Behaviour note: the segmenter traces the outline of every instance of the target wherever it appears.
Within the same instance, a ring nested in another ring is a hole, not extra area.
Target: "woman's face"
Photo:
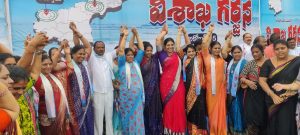
[[[190,58],[194,58],[196,54],[195,50],[192,48],[188,48],[187,51],[187,57]]]
[[[53,66],[52,65],[52,61],[50,59],[46,59],[42,61],[42,63],[41,72],[45,75],[49,74],[50,73],[51,73]]]
[[[54,58],[53,57],[56,52],[57,54],[58,49],[52,49],[51,52],[51,56],[48,57]],[[61,55],[59,55],[59,62],[61,59]]]
[[[8,70],[5,66],[1,64],[0,67],[1,65],[0,76],[0,82],[1,82],[8,87],[9,90],[12,90],[12,85],[13,81],[10,77],[9,75],[10,75],[9,71]]]
[[[145,51],[145,55],[147,58],[151,58],[153,50],[152,47],[148,46],[150,47],[147,47]]]
[[[171,53],[175,52],[174,51],[174,42],[170,41],[169,40],[165,46],[165,48],[166,52]]]
[[[13,83],[12,88],[12,90],[10,90],[16,99],[17,99],[22,95],[24,94],[26,87],[28,82],[24,80],[20,81],[15,83]]]
[[[73,55],[73,60],[77,63],[82,63],[84,61],[86,53],[84,49],[81,49],[74,54]]]
[[[9,65],[16,65],[16,61],[15,58],[11,57],[9,58],[8,58],[4,61],[4,65],[8,66]]]
[[[215,56],[219,56],[221,51],[221,45],[217,44],[218,45],[214,45],[211,49],[212,55]]]
[[[274,49],[275,50],[275,54],[277,58],[282,59],[286,58],[288,55],[288,53],[289,51],[287,46],[283,44],[277,44]]]
[[[240,49],[236,48],[235,48],[232,53],[233,57],[233,58],[235,61],[239,61],[241,59],[242,55],[242,51]]]
[[[134,55],[132,51],[129,51],[126,55],[126,60],[128,63],[132,63],[134,60]]]
[[[263,53],[259,50],[261,49],[255,48],[254,48],[251,50],[253,58],[256,60],[258,60],[262,58],[263,57]]]

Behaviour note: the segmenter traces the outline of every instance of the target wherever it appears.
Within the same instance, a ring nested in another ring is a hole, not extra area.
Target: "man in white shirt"
[[[243,58],[248,61],[252,60],[254,59],[252,55],[251,49],[252,45],[251,46],[252,40],[252,35],[249,33],[245,33],[243,36],[243,41],[245,42],[239,45],[242,49],[243,53]]]
[[[88,62],[89,62],[89,65],[91,77],[91,81],[93,86],[94,96],[93,100],[94,108],[94,118],[95,116],[94,123],[94,134],[97,135],[102,135],[103,133],[103,119],[105,115],[106,129],[106,135],[113,135],[112,114],[113,116],[113,95],[114,85],[115,78],[113,72],[113,60],[116,56],[116,51],[111,52],[109,53],[105,53],[105,46],[104,42],[100,41],[96,41],[93,46],[93,50]]]
[[[289,38],[287,39],[289,50],[289,54],[291,55],[300,56],[300,48],[296,46],[296,42],[295,38]]]

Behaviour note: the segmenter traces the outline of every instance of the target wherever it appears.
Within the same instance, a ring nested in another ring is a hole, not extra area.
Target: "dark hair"
[[[243,36],[243,40],[247,34],[251,35],[252,37],[252,34],[248,33],[244,33]]]
[[[174,39],[173,39],[169,37],[170,38],[166,38],[164,41],[164,46],[170,41],[174,43],[175,43]]]
[[[94,41],[93,47],[95,47],[97,43],[103,43],[105,47],[105,43],[102,41],[96,41],[95,43]]]
[[[18,63],[18,62],[21,58],[22,57],[18,56],[15,55],[14,57],[17,63]]]
[[[79,50],[84,49],[85,49],[84,46],[80,45],[75,45],[71,50],[71,55],[72,55],[78,52]]]
[[[42,62],[47,59],[51,59],[49,60],[52,61],[51,57],[47,55],[42,55]]]
[[[202,43],[202,39],[198,39],[194,42],[194,46],[201,45]]]
[[[242,51],[242,48],[238,45],[234,45],[236,46],[233,46],[231,50],[231,53],[232,55],[235,49],[240,49],[238,50]]]
[[[280,40],[276,40],[274,44],[274,50],[278,44],[282,44],[286,46],[288,49],[288,44],[285,40],[279,39]]]
[[[184,49],[183,51],[187,54],[188,47],[189,48],[190,48],[194,50],[195,52],[196,50],[196,49],[194,45],[192,44],[188,44]]]
[[[261,52],[263,54],[264,54],[264,50],[262,45],[257,43],[258,44],[254,44],[251,48],[251,52],[254,48],[258,48]]]
[[[149,47],[151,47],[153,50],[153,47],[150,42],[146,41],[143,41],[144,48],[145,50]]]
[[[293,37],[289,38],[288,37],[287,42],[288,42],[292,40],[295,40],[295,38],[291,38]]]
[[[260,42],[260,38],[264,38],[264,36],[258,36],[254,39],[253,44],[258,44]]]
[[[12,55],[8,53],[0,53],[0,63],[5,64],[3,63],[7,60],[6,59],[10,58],[14,58],[14,59],[16,58]]]
[[[125,55],[129,53],[130,52],[134,53],[132,52],[134,51],[130,48],[126,48],[125,51]]]
[[[216,45],[220,45],[221,47],[221,44],[217,41],[212,41],[210,44],[210,48],[212,48]]]
[[[49,49],[48,54],[50,57],[50,59],[52,55],[52,51],[59,48],[53,47]]]
[[[277,41],[275,40],[278,40],[280,39],[280,35],[277,33],[273,33],[272,35],[271,33],[270,39],[269,39],[271,44],[273,44]]]
[[[10,78],[16,83],[21,82],[19,81],[24,81],[28,82],[29,80],[29,73],[24,68],[13,65],[7,67],[10,73]]]

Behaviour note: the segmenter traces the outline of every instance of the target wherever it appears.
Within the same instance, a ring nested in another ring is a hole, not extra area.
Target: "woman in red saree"
[[[43,54],[42,59],[41,73],[35,85],[35,87],[38,92],[40,97],[38,110],[39,114],[40,130],[42,135],[50,135],[54,134],[59,135],[64,135],[69,134],[69,121],[68,117],[70,113],[69,112],[68,104],[65,89],[62,82],[55,76],[51,73],[53,69],[52,62],[52,61],[49,56]],[[67,40],[62,42],[62,46],[64,46],[64,50],[67,58],[67,61],[71,62],[70,51],[70,49],[67,44]]]
[[[157,38],[157,47],[159,58],[162,68],[163,73],[161,74],[160,83],[160,88],[161,96],[163,104],[163,118],[164,134],[180,134],[184,135],[186,131],[186,124],[185,101],[185,89],[183,81],[181,74],[182,66],[181,61],[176,52],[174,52],[174,46],[175,42],[172,38],[168,38],[164,40],[163,45],[164,43],[164,50],[161,50],[162,40],[163,42],[164,37],[167,33],[167,27],[165,24],[160,34]]]

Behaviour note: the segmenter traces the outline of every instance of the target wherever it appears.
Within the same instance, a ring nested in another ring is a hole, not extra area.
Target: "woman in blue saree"
[[[246,60],[242,58],[242,50],[240,46],[233,46],[232,49],[225,49],[231,44],[226,44],[222,51],[223,58],[229,63],[227,67],[227,110],[228,122],[229,132],[233,134],[243,134],[245,131],[245,125],[243,113],[243,98],[244,94],[242,90],[239,86],[239,78],[240,74],[247,62]],[[223,54],[227,52],[230,52],[225,50],[230,50],[232,57],[229,55]]]
[[[145,100],[144,93],[144,88],[142,76],[140,68],[140,64],[144,55],[144,48],[142,43],[138,45],[140,50],[138,50],[137,54],[134,59],[133,49],[127,48],[125,50],[125,45],[126,39],[128,35],[128,31],[126,27],[122,31],[121,37],[122,35],[123,37],[120,44],[120,48],[118,53],[118,57],[119,77],[121,83],[120,88],[120,108],[122,123],[122,133],[125,135],[133,134],[144,135],[145,133],[143,113],[143,105]]]
[[[71,126],[72,134],[89,135],[94,135],[94,120],[92,100],[91,101],[92,93],[92,88],[90,82],[88,67],[87,61],[90,55],[92,50],[90,45],[86,38],[78,31],[74,23],[70,23],[70,28],[73,32],[75,46],[71,49],[72,62],[74,69],[70,72],[68,78],[67,95],[69,106],[71,117]],[[83,46],[79,45],[81,40],[82,44],[83,42]]]
[[[145,55],[141,63],[141,70],[143,77],[145,92],[145,102],[144,115],[145,127],[145,131],[147,135],[158,135],[163,133],[162,116],[162,104],[160,96],[159,85],[160,72],[159,67],[158,55],[157,53],[153,55],[152,53],[153,49],[152,45],[148,42],[143,42],[145,50]]]

